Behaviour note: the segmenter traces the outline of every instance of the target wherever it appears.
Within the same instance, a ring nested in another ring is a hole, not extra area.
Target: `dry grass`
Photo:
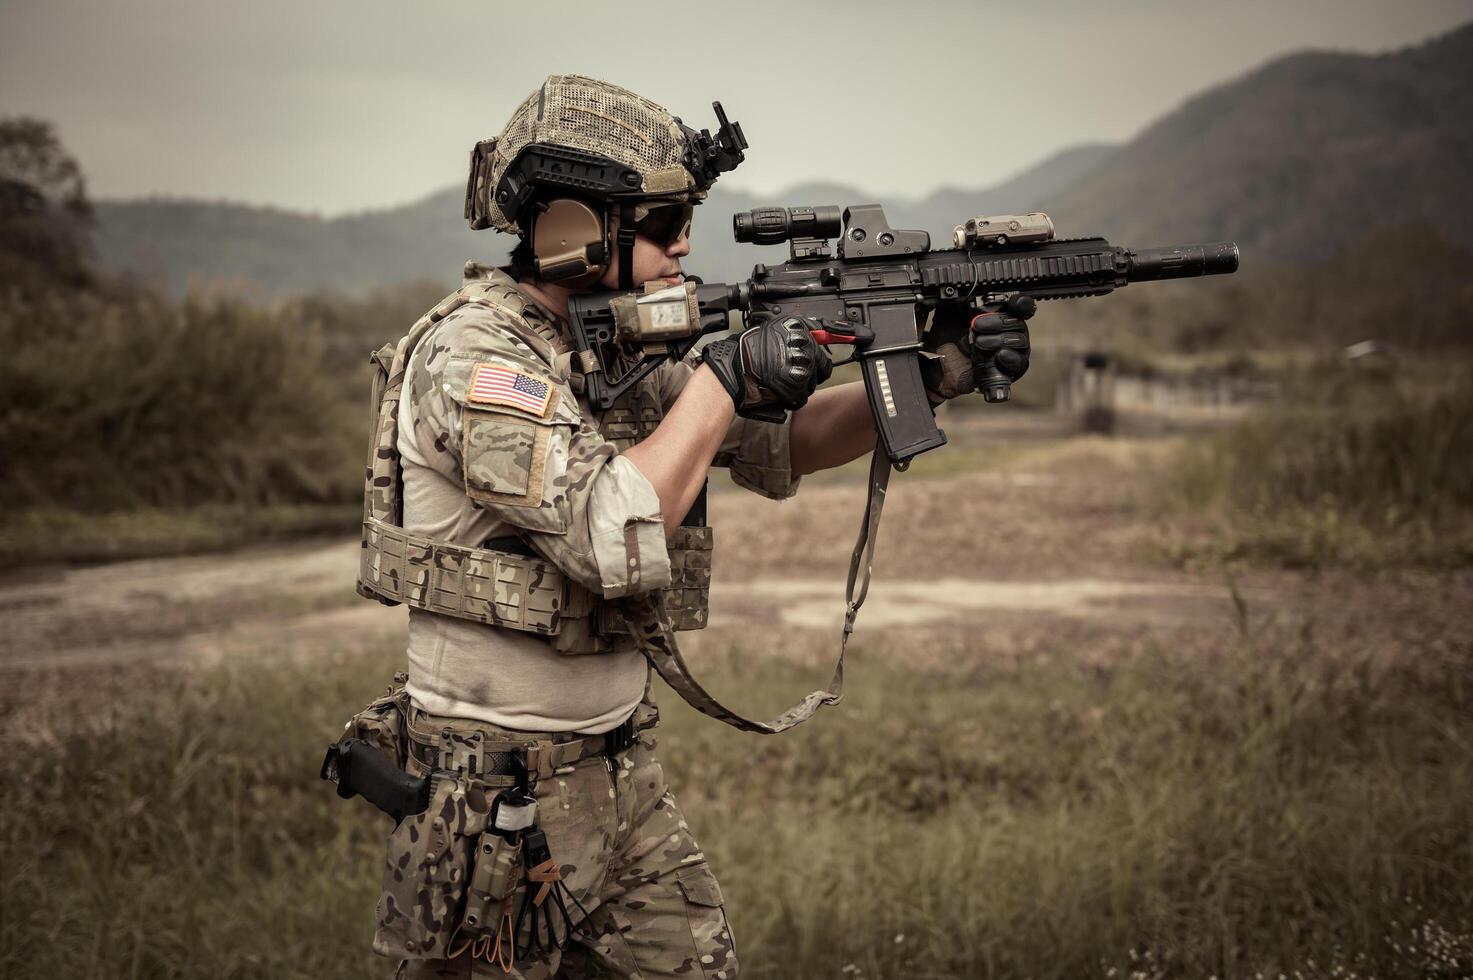
[[[1468,976],[1473,965],[1473,693],[1467,637],[1388,662],[1374,642],[1325,644],[1307,624],[1254,622],[1246,618],[1221,649],[1163,649],[1148,643],[1112,662],[1082,661],[1064,648],[981,662],[962,644],[944,668],[907,669],[862,645],[847,703],[782,739],[745,737],[697,716],[667,696],[662,751],[677,794],[722,880],[748,977],[1184,977],[1276,975]],[[204,672],[129,665],[89,671],[85,686],[65,671],[13,674],[0,701],[0,723],[13,744],[0,766],[9,797],[0,820],[0,971],[9,977],[388,977],[392,968],[367,954],[384,818],[358,802],[342,803],[314,776],[322,745],[400,659],[391,648],[376,646],[308,659],[243,648]],[[703,665],[720,691],[757,710],[772,708],[814,679],[798,665],[730,652]]]
[[[1200,442],[1183,455],[1165,483],[1167,503],[1192,512],[1212,527],[1212,537],[1176,546],[1176,558],[1222,560],[1242,559],[1297,567],[1376,567],[1391,564],[1463,565],[1473,559],[1473,376],[1465,370],[1383,364],[1363,369],[1323,363],[1290,379],[1287,402],[1265,408],[1229,432]]]

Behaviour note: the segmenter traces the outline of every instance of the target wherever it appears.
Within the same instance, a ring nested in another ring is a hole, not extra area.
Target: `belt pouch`
[[[668,545],[671,564],[671,583],[665,590],[666,605],[673,629],[679,631],[703,629],[707,624],[713,543],[713,532],[711,528],[682,526],[669,536]]]
[[[348,725],[348,735],[363,740],[381,751],[399,768],[404,768],[406,760],[403,705],[404,696],[402,688],[389,695],[379,698],[352,717]]]
[[[521,877],[521,848],[516,844],[489,830],[482,833],[474,854],[473,865],[461,929],[464,934],[492,936],[496,934],[508,897],[515,889]]]

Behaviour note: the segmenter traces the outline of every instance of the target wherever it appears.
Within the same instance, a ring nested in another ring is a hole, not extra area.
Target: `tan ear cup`
[[[607,268],[607,250],[603,217],[585,202],[564,198],[550,201],[546,209],[535,215],[533,222],[532,250],[536,259],[539,278],[549,282],[557,282],[576,287],[588,285],[597,280]]]

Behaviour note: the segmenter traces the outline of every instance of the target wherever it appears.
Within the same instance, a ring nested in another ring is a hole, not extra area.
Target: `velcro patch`
[[[467,401],[474,404],[510,406],[541,418],[547,414],[554,398],[554,388],[550,381],[530,373],[500,364],[482,361],[476,365],[467,390]]]

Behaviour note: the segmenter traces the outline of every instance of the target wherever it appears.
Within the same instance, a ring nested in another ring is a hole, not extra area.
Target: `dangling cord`
[[[502,970],[509,973],[513,968],[516,957],[516,939],[512,908],[514,892],[507,895],[504,901],[493,948],[485,958],[488,963],[501,966]]]
[[[455,942],[461,931],[461,927],[457,926],[451,937],[450,941],[447,945],[447,949],[446,958],[452,960],[457,958],[474,945],[477,937],[469,936],[456,948]],[[472,951],[472,958],[474,958],[476,952]]]
[[[536,955],[545,955],[553,950],[566,948],[576,930],[588,919],[588,912],[562,879],[560,868],[550,856],[526,870],[527,886],[516,918],[515,935],[522,936],[526,928],[527,947]],[[581,915],[579,922],[574,923],[564,896],[570,899]],[[559,936],[553,909],[562,922],[562,936]],[[540,884],[535,893],[531,886],[534,882]]]
[[[518,935],[522,935],[524,924],[527,928],[527,943],[530,950],[539,956],[549,953],[558,946],[552,918],[552,906],[545,904],[549,893],[555,888],[561,879],[560,869],[550,857],[534,866],[528,867],[525,873],[527,884],[518,914],[515,928]],[[545,936],[539,932],[539,914],[541,918],[540,924],[545,930]],[[534,883],[539,885],[534,893],[533,887]]]

